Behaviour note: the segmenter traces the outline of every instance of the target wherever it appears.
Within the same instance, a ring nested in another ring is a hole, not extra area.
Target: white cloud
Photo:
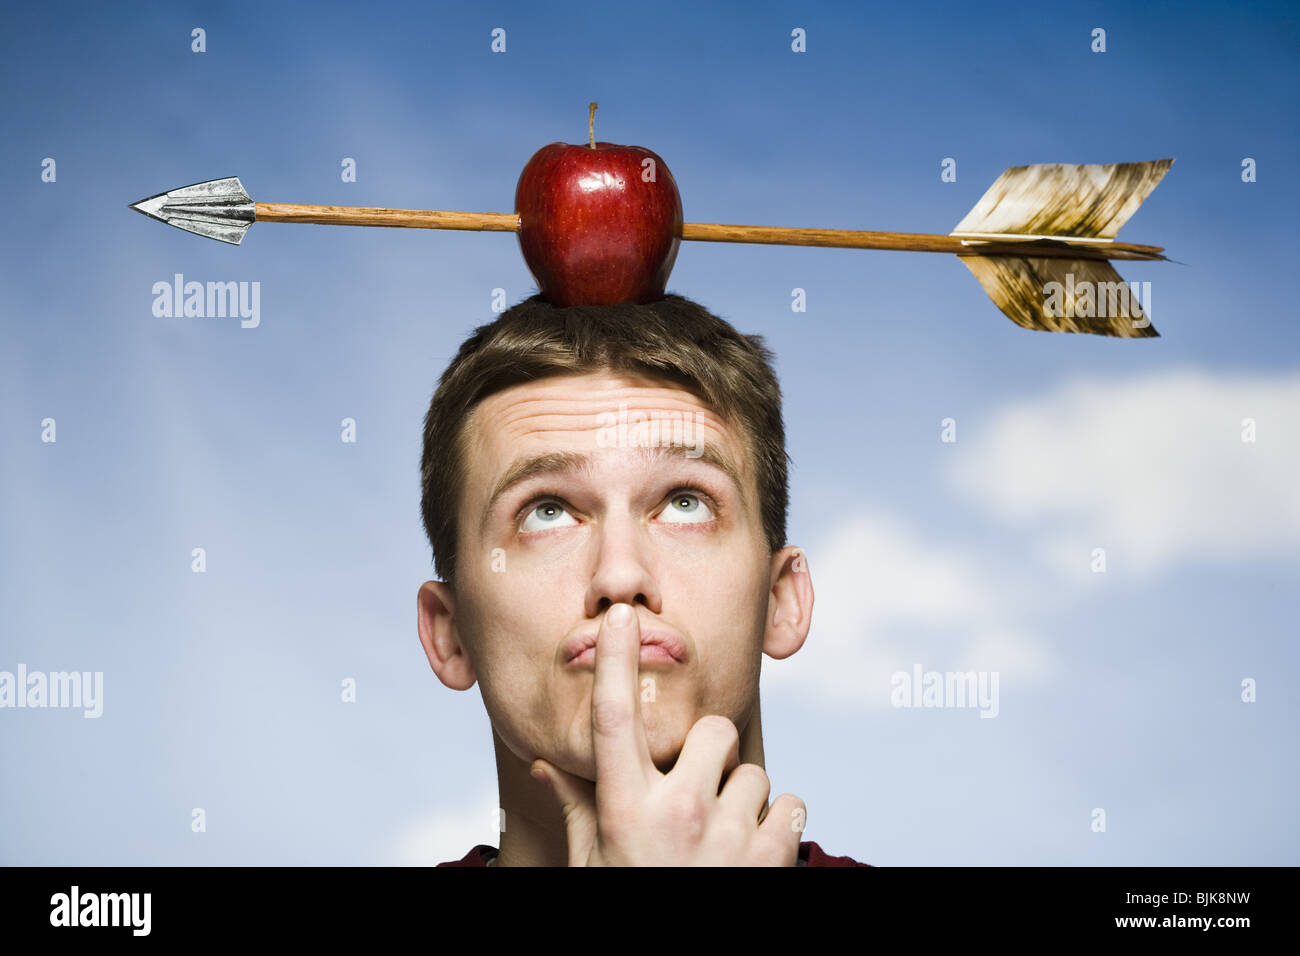
[[[1088,557],[1094,547],[1106,548],[1108,573],[1153,574],[1182,559],[1229,561],[1300,555],[1300,382],[1300,373],[1236,376],[1183,369],[1130,379],[1077,381],[1052,392],[1015,402],[996,411],[988,428],[967,424],[949,476],[955,489],[998,517],[1027,527],[1041,556],[1071,574],[1088,573]],[[1242,441],[1243,419],[1255,420],[1256,441]]]
[[[764,660],[764,686],[789,688],[820,702],[874,708],[889,707],[889,678],[897,670],[999,671],[1002,688],[1042,680],[1054,671],[1053,636],[1025,624],[1028,614],[1055,621],[1063,605],[1098,580],[1090,568],[1093,547],[1105,548],[1110,577],[1153,574],[1183,559],[1226,561],[1300,555],[1300,445],[1294,420],[1300,415],[1300,374],[1236,376],[1184,370],[1121,380],[1082,380],[994,410],[987,427],[967,422],[948,477],[956,488],[997,522],[996,538],[1006,543],[1008,529],[1026,535],[1029,560],[990,555],[922,536],[891,514],[866,515],[839,528],[807,554],[816,594],[811,633],[803,649],[784,661]],[[1063,591],[1039,572],[1045,564],[1064,574]],[[1242,442],[1243,419],[1254,419],[1256,442]]]
[[[815,591],[812,627],[806,644],[792,657],[778,661],[764,659],[763,686],[802,692],[823,703],[877,709],[890,707],[890,676],[899,669],[910,673],[915,664],[936,671],[999,671],[1001,684],[1039,681],[1053,670],[1051,654],[1038,640],[1021,631],[1014,621],[1016,608],[1023,606],[1022,581],[1006,580],[961,549],[928,543],[894,517],[866,514],[841,527],[819,546],[806,551]]]

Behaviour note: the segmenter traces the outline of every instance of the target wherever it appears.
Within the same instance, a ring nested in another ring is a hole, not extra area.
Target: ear
[[[802,646],[810,629],[814,595],[806,554],[800,548],[788,546],[773,554],[771,568],[771,584],[763,649],[766,654],[775,659],[783,659],[795,653]]]
[[[421,585],[417,597],[418,625],[419,639],[434,672],[445,686],[458,690],[468,690],[477,680],[474,668],[459,637],[455,622],[455,596],[451,588],[443,582],[427,581]]]

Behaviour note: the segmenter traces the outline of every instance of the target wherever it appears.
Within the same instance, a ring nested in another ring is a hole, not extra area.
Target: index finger
[[[625,604],[614,604],[605,613],[597,636],[591,718],[592,736],[596,767],[596,798],[598,807],[625,806],[646,789],[650,770],[654,768],[639,704],[638,681],[640,650],[640,631],[635,609]],[[620,624],[617,612],[627,612],[627,620]]]

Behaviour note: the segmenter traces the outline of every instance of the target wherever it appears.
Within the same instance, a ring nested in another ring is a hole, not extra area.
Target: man
[[[444,866],[627,865],[865,865],[799,840],[807,808],[791,793],[768,803],[758,689],[762,653],[779,660],[797,652],[808,634],[814,597],[805,556],[785,541],[788,489],[780,390],[766,346],[685,298],[671,294],[653,304],[554,308],[535,295],[474,332],[444,372],[425,419],[422,465],[422,514],[440,581],[425,581],[418,593],[418,637],[440,682],[463,691],[478,683],[493,729],[503,827],[499,851],[484,844]]]

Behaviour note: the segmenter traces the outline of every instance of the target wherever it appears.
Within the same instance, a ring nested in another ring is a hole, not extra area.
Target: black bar
[[[436,868],[122,868],[0,867],[0,916],[7,940],[34,936],[50,941],[71,935],[83,943],[144,937],[143,898],[99,894],[149,894],[148,938],[174,942],[319,942],[369,941],[409,934],[437,945],[458,931],[483,944],[510,930],[543,932],[548,940],[589,939],[588,930],[604,917],[624,921],[628,932],[649,941],[689,934],[700,916],[711,927],[769,926],[786,921],[805,942],[847,931],[866,948],[888,936],[921,943],[949,937],[970,940],[1115,938],[1232,941],[1256,930],[1286,930],[1282,908],[1295,877],[1294,868],[1182,867],[1150,868],[897,868],[823,869],[820,876],[792,867],[787,875],[752,869],[725,873],[655,869],[608,875],[517,870]],[[118,916],[118,926],[54,926],[52,920],[71,923],[73,886],[77,887],[77,920]]]

